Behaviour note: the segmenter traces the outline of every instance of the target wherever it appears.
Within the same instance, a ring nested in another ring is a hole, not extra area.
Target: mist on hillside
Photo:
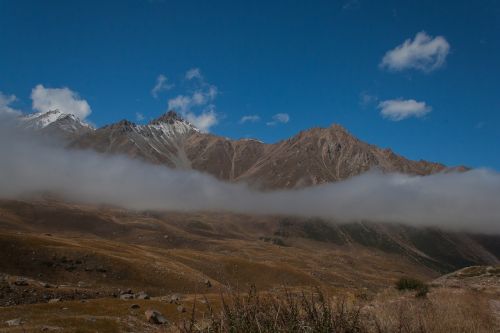
[[[341,222],[365,221],[402,223],[417,226],[440,226],[448,229],[500,233],[500,174],[492,170],[478,169],[461,173],[455,172],[438,174],[424,177],[371,172],[343,181],[303,189],[262,192],[254,190],[243,184],[232,184],[220,181],[209,175],[194,171],[173,170],[163,166],[148,164],[122,156],[109,156],[90,151],[68,150],[58,145],[50,144],[33,135],[16,130],[12,119],[3,117],[0,121],[0,197],[11,199],[21,198],[38,193],[56,193],[68,200],[94,204],[110,204],[138,210],[228,211],[252,214],[282,214],[326,218]]]

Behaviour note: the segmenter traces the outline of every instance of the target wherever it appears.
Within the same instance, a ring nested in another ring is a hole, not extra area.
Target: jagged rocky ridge
[[[126,120],[96,129],[84,125],[74,116],[59,116],[51,123],[44,122],[43,130],[55,132],[68,139],[70,148],[94,149],[99,152],[113,154],[123,154],[149,162],[176,168],[193,169],[211,174],[222,180],[246,182],[256,187],[269,189],[301,187],[343,180],[375,168],[385,172],[396,172],[419,175],[425,175],[448,170],[443,164],[424,161],[413,161],[396,154],[389,149],[382,149],[359,140],[338,124],[327,128],[314,128],[303,131],[291,138],[272,144],[267,144],[256,140],[246,139],[234,140],[202,132],[174,112],[171,111],[145,125],[138,125]]]

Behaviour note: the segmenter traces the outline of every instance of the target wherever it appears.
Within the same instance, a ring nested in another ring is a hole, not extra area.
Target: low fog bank
[[[283,214],[329,218],[344,222],[367,220],[377,222],[393,222],[421,226],[438,226],[450,229],[477,232],[500,233],[500,174],[490,170],[481,169],[460,173],[437,174],[425,177],[370,172],[345,181],[297,190],[286,190],[264,193],[253,190],[242,184],[231,184],[219,181],[208,175],[193,171],[172,170],[162,166],[157,166],[120,156],[108,156],[89,151],[68,150],[41,142],[38,137],[15,130],[10,119],[0,119],[0,197],[12,199],[39,192],[52,192],[62,195],[68,199],[86,203],[111,204],[133,209],[170,210],[196,210],[229,211],[254,214]]]

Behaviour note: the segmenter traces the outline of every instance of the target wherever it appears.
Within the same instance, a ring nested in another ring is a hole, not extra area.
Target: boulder
[[[21,278],[17,278],[14,282],[14,285],[19,286],[27,286],[28,284],[28,282],[26,278],[25,278],[19,277]]]
[[[130,289],[122,290],[119,291],[120,295],[127,294],[133,294],[133,293],[132,289],[128,288]]]
[[[150,299],[150,296],[146,293],[143,291],[140,292],[134,295],[135,299],[146,300]]]
[[[53,288],[56,287],[48,283],[44,282],[40,282],[40,286],[44,288]]]
[[[156,310],[150,309],[145,312],[146,320],[151,323],[154,324],[161,325],[168,324],[168,322],[166,318],[158,311]]]
[[[45,325],[41,327],[41,331],[44,332],[58,332],[63,331],[63,328],[55,326],[51,326]]]
[[[129,293],[120,295],[120,299],[125,300],[129,300],[134,299],[134,295],[132,294],[127,294]]]
[[[170,303],[178,303],[180,301],[181,297],[181,295],[179,294],[172,294],[170,297]]]
[[[14,318],[16,319],[7,320],[6,323],[9,327],[12,327],[19,326],[24,322],[20,319],[22,318]]]

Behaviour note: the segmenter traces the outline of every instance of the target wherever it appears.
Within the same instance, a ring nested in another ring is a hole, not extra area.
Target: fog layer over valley
[[[57,194],[68,200],[94,204],[111,204],[139,210],[191,210],[228,211],[253,214],[283,214],[329,218],[340,222],[365,221],[403,223],[418,226],[438,226],[456,230],[465,230],[475,232],[500,232],[500,174],[492,170],[480,169],[463,172],[442,173],[423,177],[398,174],[383,174],[375,171],[340,182],[300,189],[265,192],[256,191],[243,184],[232,184],[219,181],[211,176],[194,171],[168,169],[163,166],[148,164],[122,156],[110,156],[89,151],[70,150],[46,142],[38,137],[15,129],[12,119],[2,117],[0,128],[0,198],[13,199],[46,192]]]

